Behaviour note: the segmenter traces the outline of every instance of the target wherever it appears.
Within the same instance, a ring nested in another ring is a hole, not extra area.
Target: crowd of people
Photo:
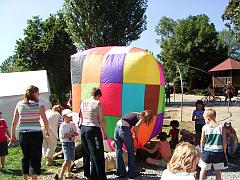
[[[19,140],[22,153],[22,168],[23,178],[28,179],[29,174],[35,180],[41,172],[41,161],[42,157],[46,157],[48,166],[54,165],[54,154],[57,146],[58,138],[62,145],[61,153],[63,154],[64,160],[59,174],[55,174],[55,179],[63,180],[65,174],[65,178],[76,178],[71,172],[71,165],[73,160],[75,160],[75,144],[77,136],[81,136],[81,141],[83,149],[84,176],[89,179],[107,179],[105,171],[105,164],[103,140],[108,138],[106,123],[104,117],[102,105],[100,100],[102,93],[99,88],[92,88],[91,92],[91,98],[81,101],[80,107],[79,120],[76,124],[73,120],[74,113],[71,110],[71,95],[70,97],[69,104],[64,107],[59,105],[58,101],[53,100],[51,109],[46,111],[44,106],[39,100],[39,89],[31,85],[26,91],[22,100],[17,103],[15,110],[10,133],[7,127],[5,120],[0,117],[0,150],[1,164],[0,168],[4,169],[5,156],[8,154],[8,147],[7,140],[9,139],[12,144],[16,144],[16,127],[19,126]],[[202,101],[198,100],[195,104],[196,108],[192,114],[192,119],[195,123],[195,133],[189,131],[185,129],[179,129],[179,122],[173,119],[170,123],[171,128],[168,133],[162,131],[157,137],[158,140],[151,141],[139,149],[149,154],[145,157],[146,163],[167,169],[163,171],[162,179],[169,179],[174,178],[190,180],[195,179],[195,173],[198,165],[201,169],[199,179],[201,180],[205,179],[206,172],[213,167],[216,173],[216,179],[221,179],[221,170],[232,164],[228,160],[235,157],[238,147],[238,141],[236,133],[230,122],[226,122],[223,126],[218,124],[216,118],[216,111],[210,108],[206,110]],[[130,112],[117,121],[114,133],[115,148],[116,156],[116,175],[119,177],[125,177],[134,178],[139,175],[136,163],[136,153],[134,147],[134,138],[137,138],[138,128],[145,123],[148,127],[153,119],[154,115],[151,110],[145,110],[142,112]],[[128,157],[128,170],[126,169],[123,158],[123,143],[125,144]],[[154,144],[150,148],[149,144]]]

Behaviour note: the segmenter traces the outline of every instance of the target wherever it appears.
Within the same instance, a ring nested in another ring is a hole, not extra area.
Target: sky
[[[186,18],[190,15],[194,15],[205,14],[210,17],[210,22],[215,24],[217,32],[226,29],[221,17],[228,3],[228,0],[148,0],[148,7],[146,12],[147,20],[147,30],[142,33],[140,39],[132,42],[130,46],[133,46],[145,49],[147,49],[157,55],[160,51],[159,45],[155,41],[159,38],[154,31],[156,26],[161,18],[165,16],[169,17],[175,20],[179,19]],[[39,15],[41,19],[46,19],[51,14],[55,13],[62,8],[63,0],[0,0],[0,26],[1,24],[0,33],[0,64],[10,56],[14,54],[14,50],[16,45],[16,40],[23,37],[23,31],[26,27],[28,18],[29,20],[34,16]]]

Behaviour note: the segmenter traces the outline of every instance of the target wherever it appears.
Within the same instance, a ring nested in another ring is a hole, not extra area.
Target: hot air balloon
[[[80,104],[81,100],[90,98],[90,92],[93,87],[100,87],[103,94],[100,100],[101,100],[103,107],[109,140],[108,139],[109,145],[114,137],[114,130],[117,122],[121,117],[130,112],[140,112],[147,109],[152,110],[155,116],[153,121],[149,126],[143,125],[140,127],[137,135],[138,139],[138,147],[142,146],[152,138],[159,134],[163,124],[165,104],[165,91],[164,87],[165,83],[164,76],[161,63],[156,60],[151,53],[143,49],[131,47],[108,46],[110,47],[98,47],[79,52],[71,56],[71,70],[72,92],[72,103],[73,112],[79,112]],[[112,146],[109,147],[113,150]]]

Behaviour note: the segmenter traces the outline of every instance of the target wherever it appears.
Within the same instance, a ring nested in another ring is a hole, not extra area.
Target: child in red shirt
[[[178,142],[179,131],[178,126],[179,128],[179,122],[177,120],[172,120],[170,123],[170,127],[171,125],[172,129],[170,129],[168,137],[171,137],[170,144],[171,149],[175,149],[175,148],[179,141]]]
[[[0,166],[1,164],[0,169],[2,170],[4,169],[5,157],[8,153],[8,150],[7,137],[10,138],[10,134],[6,123],[4,119],[1,118],[2,112],[0,112],[0,162],[1,160]]]

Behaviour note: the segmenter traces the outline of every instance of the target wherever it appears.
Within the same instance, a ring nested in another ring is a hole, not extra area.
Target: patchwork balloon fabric
[[[116,123],[121,117],[130,112],[140,112],[144,110],[152,110],[155,116],[153,121],[150,126],[142,125],[138,132],[138,146],[142,146],[149,140],[158,134],[161,130],[163,123],[165,103],[165,92],[164,87],[165,81],[161,63],[156,60],[148,51],[139,48],[123,47],[98,47],[77,53],[71,56],[71,72],[73,103],[73,112],[79,112],[80,104],[81,100],[90,98],[90,90],[94,87],[100,87],[102,94],[101,100],[103,107],[107,128],[108,138],[114,138],[114,130]]]

